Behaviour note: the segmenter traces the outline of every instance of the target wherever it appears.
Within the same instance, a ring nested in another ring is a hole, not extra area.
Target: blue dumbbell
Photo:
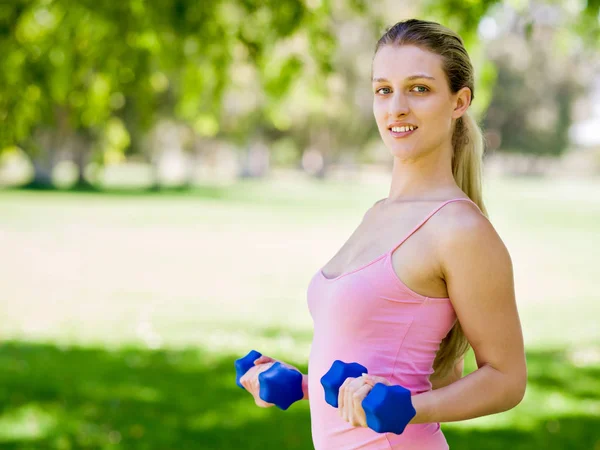
[[[304,397],[302,386],[302,374],[296,370],[290,369],[276,362],[267,370],[259,374],[258,378],[260,386],[259,395],[263,401],[274,404],[282,410],[288,409],[290,405]],[[259,352],[252,350],[246,356],[235,361],[236,379],[236,383],[239,387],[244,388],[239,379],[254,365],[254,361],[263,355]]]
[[[390,432],[401,435],[409,421],[415,416],[416,412],[412,404],[410,391],[402,386],[388,386],[382,383],[377,383],[365,398],[362,403],[368,427],[379,433]],[[346,363],[336,359],[330,369],[321,379],[321,383],[325,391],[325,399],[328,404],[337,408],[340,387],[348,377],[356,378],[368,372],[365,367],[357,363]]]
[[[359,363],[346,363],[337,359],[332,365],[330,369],[321,379],[321,383],[324,388],[325,394],[325,399],[327,403],[336,408],[338,407],[339,390],[345,379],[350,377],[355,378],[359,377],[364,373],[368,373],[367,369]]]

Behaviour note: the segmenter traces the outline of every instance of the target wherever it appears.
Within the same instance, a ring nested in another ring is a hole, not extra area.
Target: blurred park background
[[[287,411],[257,408],[249,395],[236,386],[233,362],[253,348],[306,369],[312,331],[305,295],[310,277],[334,255],[375,200],[388,196],[391,156],[382,144],[372,117],[370,71],[375,42],[387,27],[410,16],[437,21],[461,33],[476,68],[476,97],[471,109],[484,129],[486,140],[484,198],[490,217],[513,257],[517,298],[527,349],[530,385],[520,406],[503,414],[442,426],[452,449],[600,449],[600,296],[598,292],[600,241],[600,1],[396,0],[121,0],[13,0],[0,2],[0,250],[4,256],[0,270],[0,449],[312,449],[308,403],[294,405]],[[469,352],[466,373],[476,370],[473,355]]]

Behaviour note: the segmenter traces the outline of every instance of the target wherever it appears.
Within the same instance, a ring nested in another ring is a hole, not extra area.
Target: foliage
[[[560,27],[541,24],[529,32],[517,20],[504,25],[505,31],[488,44],[488,54],[496,69],[496,82],[491,101],[483,122],[484,128],[500,137],[501,143],[494,143],[504,152],[524,153],[536,157],[542,155],[558,156],[569,148],[569,132],[573,119],[573,107],[575,100],[581,97],[592,80],[586,79],[585,72],[586,62],[577,51],[573,34]],[[559,8],[549,7],[548,11],[553,11],[558,18]]]
[[[0,5],[0,52],[3,56],[0,73],[0,148],[20,143],[28,151],[33,148],[33,132],[37,129],[47,129],[61,137],[55,147],[61,147],[67,135],[86,129],[92,141],[98,140],[116,120],[125,122],[129,131],[146,130],[161,116],[173,116],[192,125],[198,134],[214,135],[219,129],[219,116],[223,94],[236,61],[235,56],[241,53],[259,70],[261,83],[269,97],[281,97],[302,66],[295,56],[272,62],[270,52],[279,41],[298,35],[306,36],[310,43],[310,52],[318,70],[327,70],[333,41],[326,23],[329,1],[314,2],[309,6],[300,0],[191,2],[175,0],[117,2],[88,0],[74,3],[61,0],[21,0]]]
[[[332,160],[344,153],[360,153],[377,134],[365,96],[372,46],[384,27],[403,17],[390,13],[394,1],[370,2],[363,0],[221,0],[197,2],[182,0],[134,0],[123,2],[83,0],[75,3],[64,0],[16,0],[0,3],[0,137],[0,151],[17,144],[31,156],[39,180],[50,180],[48,173],[61,158],[76,161],[80,169],[80,182],[87,162],[122,161],[127,153],[150,153],[143,140],[160,119],[169,119],[187,128],[195,139],[216,138],[234,141],[239,147],[249,146],[255,139],[272,143],[291,136],[295,141],[297,158],[302,149],[313,147]],[[414,15],[446,24],[461,34],[475,63],[478,94],[474,107],[479,118],[489,107],[497,76],[495,65],[485,56],[485,43],[479,34],[482,18],[489,18],[502,5],[513,9],[520,19],[520,29],[515,32],[532,35],[540,24],[528,2],[517,0],[460,1],[456,0],[424,0],[411,5]],[[553,48],[560,49],[581,46],[588,51],[598,50],[600,0],[576,0],[565,7],[565,19]],[[566,119],[571,93],[559,89],[556,95],[561,97],[561,119]],[[557,7],[553,1],[547,1],[537,7]],[[544,142],[528,138],[529,142],[544,147]],[[564,147],[564,137],[553,142]]]

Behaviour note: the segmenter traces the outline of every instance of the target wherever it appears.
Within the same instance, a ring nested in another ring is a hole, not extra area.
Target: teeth
[[[397,132],[405,132],[414,130],[417,127],[409,126],[403,126],[399,127],[392,127],[392,131]]]

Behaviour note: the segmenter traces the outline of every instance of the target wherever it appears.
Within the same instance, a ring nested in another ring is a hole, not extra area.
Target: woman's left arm
[[[441,378],[435,371],[430,377],[430,381],[432,385],[433,390],[439,389],[457,381],[462,378],[463,373],[464,369],[464,355],[456,362],[453,368],[450,372]]]
[[[412,401],[417,413],[410,423],[448,422],[464,420],[505,411],[515,407],[523,399],[526,388],[527,372],[522,331],[515,298],[512,261],[505,245],[488,219],[479,214],[460,214],[449,220],[445,235],[439,242],[441,267],[453,306],[464,333],[474,351],[478,369],[453,383],[435,390],[413,396]]]

